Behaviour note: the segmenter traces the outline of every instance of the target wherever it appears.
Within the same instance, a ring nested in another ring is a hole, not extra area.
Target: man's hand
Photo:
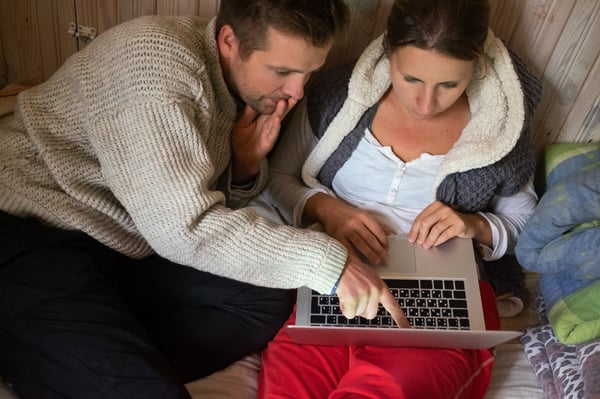
[[[492,236],[491,229],[487,220],[480,215],[475,213],[462,213],[439,201],[435,201],[423,210],[415,219],[408,236],[409,241],[417,243],[426,248],[430,248],[441,244],[454,237],[469,238],[473,239],[482,244],[492,246]]]
[[[278,102],[273,113],[269,115],[260,114],[249,106],[246,105],[241,116],[233,126],[231,138],[233,183],[238,184],[243,184],[248,182],[254,178],[259,171],[261,162],[272,149],[278,137],[282,121],[285,116],[296,104],[297,100],[291,98],[286,101],[282,99]]]
[[[345,268],[341,276],[336,293],[339,298],[341,310],[344,316],[349,319],[359,316],[369,319],[373,319],[377,314],[379,303],[389,312],[398,326],[403,327],[411,327],[400,306],[390,292],[388,287],[380,278],[375,270],[361,262],[354,255],[349,255]]]

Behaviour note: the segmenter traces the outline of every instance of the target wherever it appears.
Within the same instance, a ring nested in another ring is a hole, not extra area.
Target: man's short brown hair
[[[216,22],[217,34],[224,25],[230,25],[239,41],[241,59],[247,58],[253,51],[265,49],[268,29],[273,28],[280,32],[304,38],[307,42],[316,47],[322,47],[328,44],[338,33],[344,29],[349,18],[349,10],[343,0],[221,0]]]

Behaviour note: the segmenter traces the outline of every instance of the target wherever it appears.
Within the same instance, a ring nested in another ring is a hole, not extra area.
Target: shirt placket
[[[407,169],[405,164],[398,164],[395,172],[391,181],[388,191],[386,199],[386,204],[393,204],[397,196],[400,184],[406,173],[406,169]]]

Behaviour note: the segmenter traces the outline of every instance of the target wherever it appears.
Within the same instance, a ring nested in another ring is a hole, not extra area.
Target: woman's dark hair
[[[267,38],[267,31],[271,27],[281,32],[304,38],[315,47],[322,47],[330,43],[334,36],[344,29],[349,19],[349,9],[343,0],[221,0],[216,22],[217,34],[224,25],[230,25],[235,33],[240,45],[240,54],[243,59],[247,58],[253,51],[265,49]]]
[[[474,60],[483,53],[483,48],[487,35],[489,23],[489,5],[487,0],[396,0],[389,15],[387,29],[385,36],[384,45],[388,54],[398,48],[410,45],[425,50],[433,50],[439,53],[450,57],[468,61]]]

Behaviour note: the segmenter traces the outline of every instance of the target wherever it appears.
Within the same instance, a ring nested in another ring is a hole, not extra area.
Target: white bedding
[[[519,343],[510,343],[497,346],[496,359],[491,383],[485,399],[543,399],[543,393],[537,382],[535,375],[527,358]],[[194,399],[206,398],[211,399],[256,399],[257,380],[260,364],[260,359],[258,355],[253,355],[237,362],[225,370],[216,373],[209,377],[188,384],[188,389]]]
[[[519,343],[511,343],[497,346],[497,354],[491,383],[485,399],[543,399],[542,390],[537,384],[535,375]],[[255,354],[238,361],[227,368],[203,379],[198,380],[187,385],[188,390],[194,399],[256,399],[260,361],[259,355]],[[18,399],[1,384],[0,383],[0,399]]]
[[[484,399],[543,399],[543,390],[538,386],[536,377],[523,349],[520,343],[502,344],[496,348],[496,359],[489,388]]]

